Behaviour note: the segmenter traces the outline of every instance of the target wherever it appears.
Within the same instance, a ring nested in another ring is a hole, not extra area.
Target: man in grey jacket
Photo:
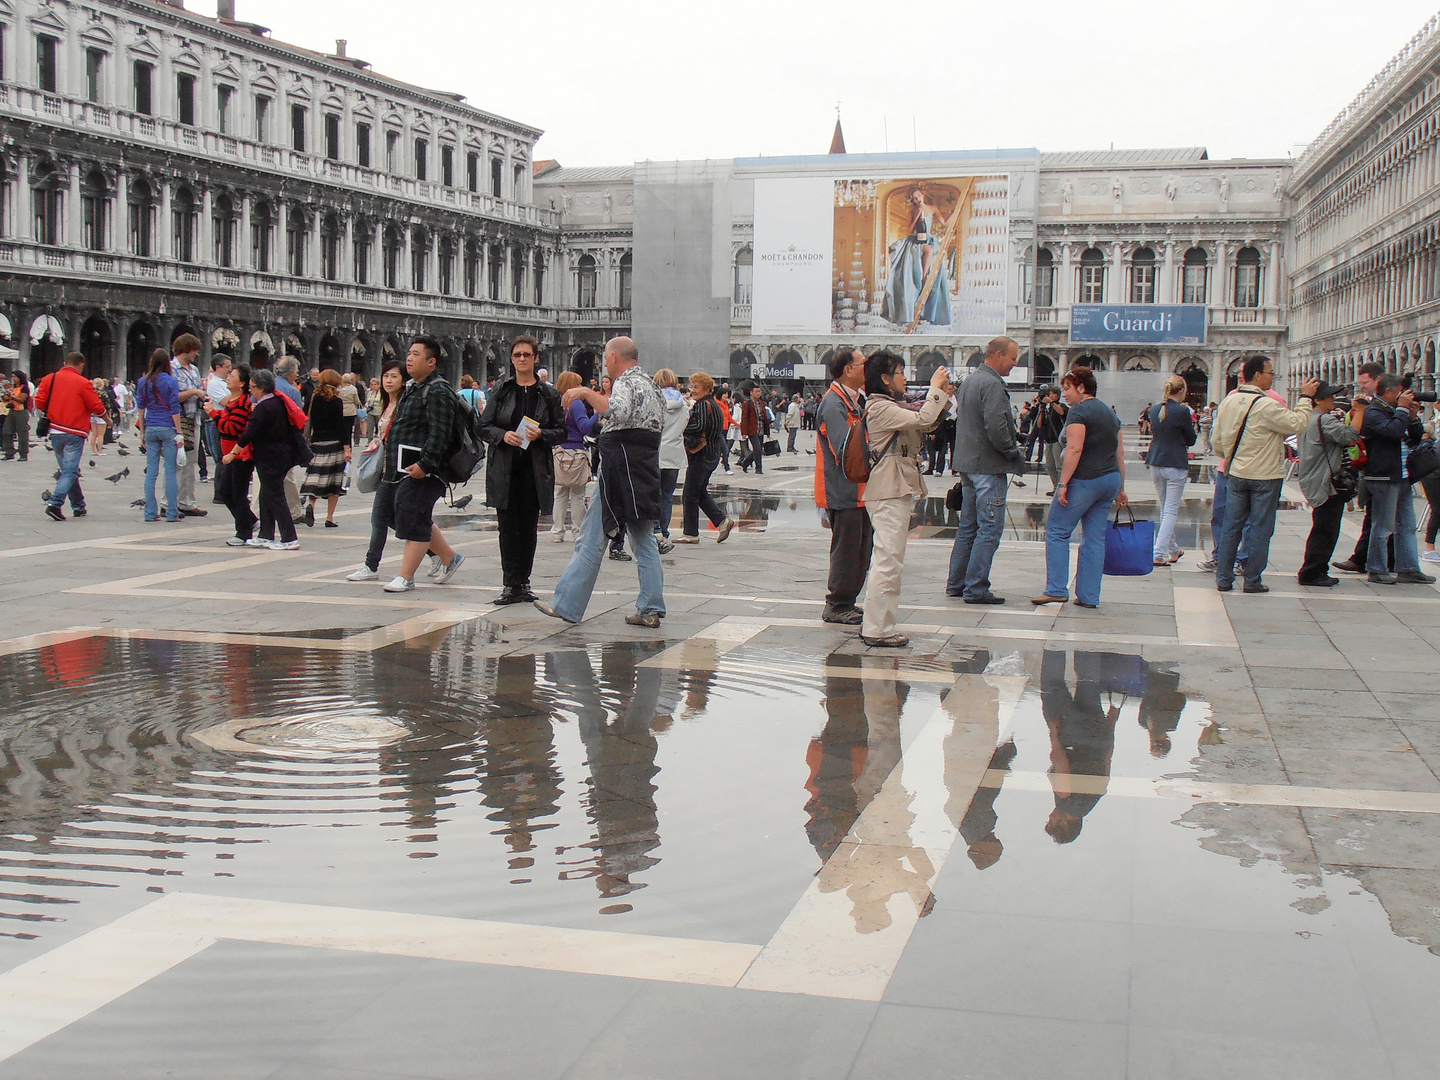
[[[947,596],[961,596],[966,604],[994,605],[1006,602],[990,590],[990,570],[1004,527],[1009,474],[1023,472],[1023,463],[1005,379],[1017,362],[1019,347],[1013,339],[1003,336],[992,339],[986,347],[984,363],[960,383],[957,394],[955,465],[960,474],[964,501],[949,568]]]
[[[1340,535],[1345,506],[1354,492],[1338,493],[1331,479],[1349,465],[1345,449],[1359,440],[1366,407],[1364,399],[1356,399],[1347,421],[1332,413],[1338,388],[1322,382],[1315,392],[1312,418],[1298,438],[1300,487],[1312,509],[1312,528],[1308,536],[1303,563],[1296,577],[1301,586],[1334,587],[1340,580],[1328,574],[1327,565]]]

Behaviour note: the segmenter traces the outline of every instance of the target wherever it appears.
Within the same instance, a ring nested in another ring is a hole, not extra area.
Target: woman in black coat
[[[495,386],[482,416],[482,435],[489,448],[487,456],[486,504],[497,510],[499,541],[504,587],[496,604],[532,603],[536,598],[530,588],[540,515],[552,513],[554,480],[551,449],[566,439],[566,423],[560,395],[551,384],[539,381],[535,374],[538,348],[534,339],[524,334],[512,344],[513,377]],[[517,431],[523,417],[535,422],[525,426],[526,439]]]
[[[221,460],[229,465],[240,448],[249,446],[260,483],[258,499],[260,513],[258,536],[247,542],[247,546],[265,547],[275,550],[299,550],[295,526],[284,488],[284,477],[296,463],[296,431],[285,402],[275,391],[274,373],[263,368],[251,371],[250,390],[254,403],[248,425],[236,441],[236,447]]]

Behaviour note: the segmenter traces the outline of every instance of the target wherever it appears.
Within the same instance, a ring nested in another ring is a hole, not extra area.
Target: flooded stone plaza
[[[953,522],[936,476],[914,519],[900,612],[913,646],[884,656],[819,618],[828,546],[811,497],[813,458],[787,457],[762,477],[730,476],[718,494],[742,526],[723,547],[678,548],[664,559],[668,616],[658,631],[624,625],[636,588],[633,564],[606,562],[587,621],[568,628],[524,605],[500,609],[497,534],[481,499],[449,519],[450,536],[468,560],[454,582],[395,596],[345,580],[368,540],[368,495],[342,498],[338,530],[303,530],[300,553],[226,550],[224,516],[144,526],[124,484],[92,492],[89,517],[56,526],[35,512],[51,466],[39,455],[0,474],[0,614],[0,1077],[895,1077],[1433,1077],[1440,1073],[1440,778],[1436,587],[1374,587],[1355,577],[1317,594],[1292,584],[1310,515],[1292,503],[1280,512],[1267,596],[1221,595],[1195,565],[1209,540],[1208,475],[1196,475],[1179,532],[1187,559],[1142,578],[1106,578],[1099,610],[1028,606],[1043,577],[1044,491],[1015,489],[994,581],[1006,607],[969,608],[943,595]],[[541,537],[534,588],[547,597],[571,549]],[[1137,461],[1129,482],[1138,503],[1150,485]]]

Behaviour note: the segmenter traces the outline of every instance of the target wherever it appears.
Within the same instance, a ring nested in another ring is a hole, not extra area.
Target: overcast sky
[[[822,153],[828,149],[838,100],[850,152],[1037,147],[1050,150],[1204,145],[1213,157],[1282,157],[1317,134],[1436,10],[1437,0],[1212,0],[1204,4],[1126,0],[1016,0],[908,5],[840,0],[741,0],[695,4],[626,0],[606,5],[565,0],[528,4],[443,0],[236,0],[238,18],[269,26],[277,39],[327,52],[344,36],[352,54],[392,77],[466,95],[472,105],[545,129],[537,154],[571,165],[625,164],[638,160]],[[191,10],[213,15],[214,0],[188,0]]]

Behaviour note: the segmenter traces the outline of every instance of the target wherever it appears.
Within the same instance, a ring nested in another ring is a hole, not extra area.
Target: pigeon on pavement
[[[462,510],[468,506],[475,496],[473,494],[468,494],[457,500],[452,504],[453,508],[457,510]]]
[[[129,475],[130,471],[127,465],[121,472],[105,478],[107,481],[117,485],[123,479]]]

